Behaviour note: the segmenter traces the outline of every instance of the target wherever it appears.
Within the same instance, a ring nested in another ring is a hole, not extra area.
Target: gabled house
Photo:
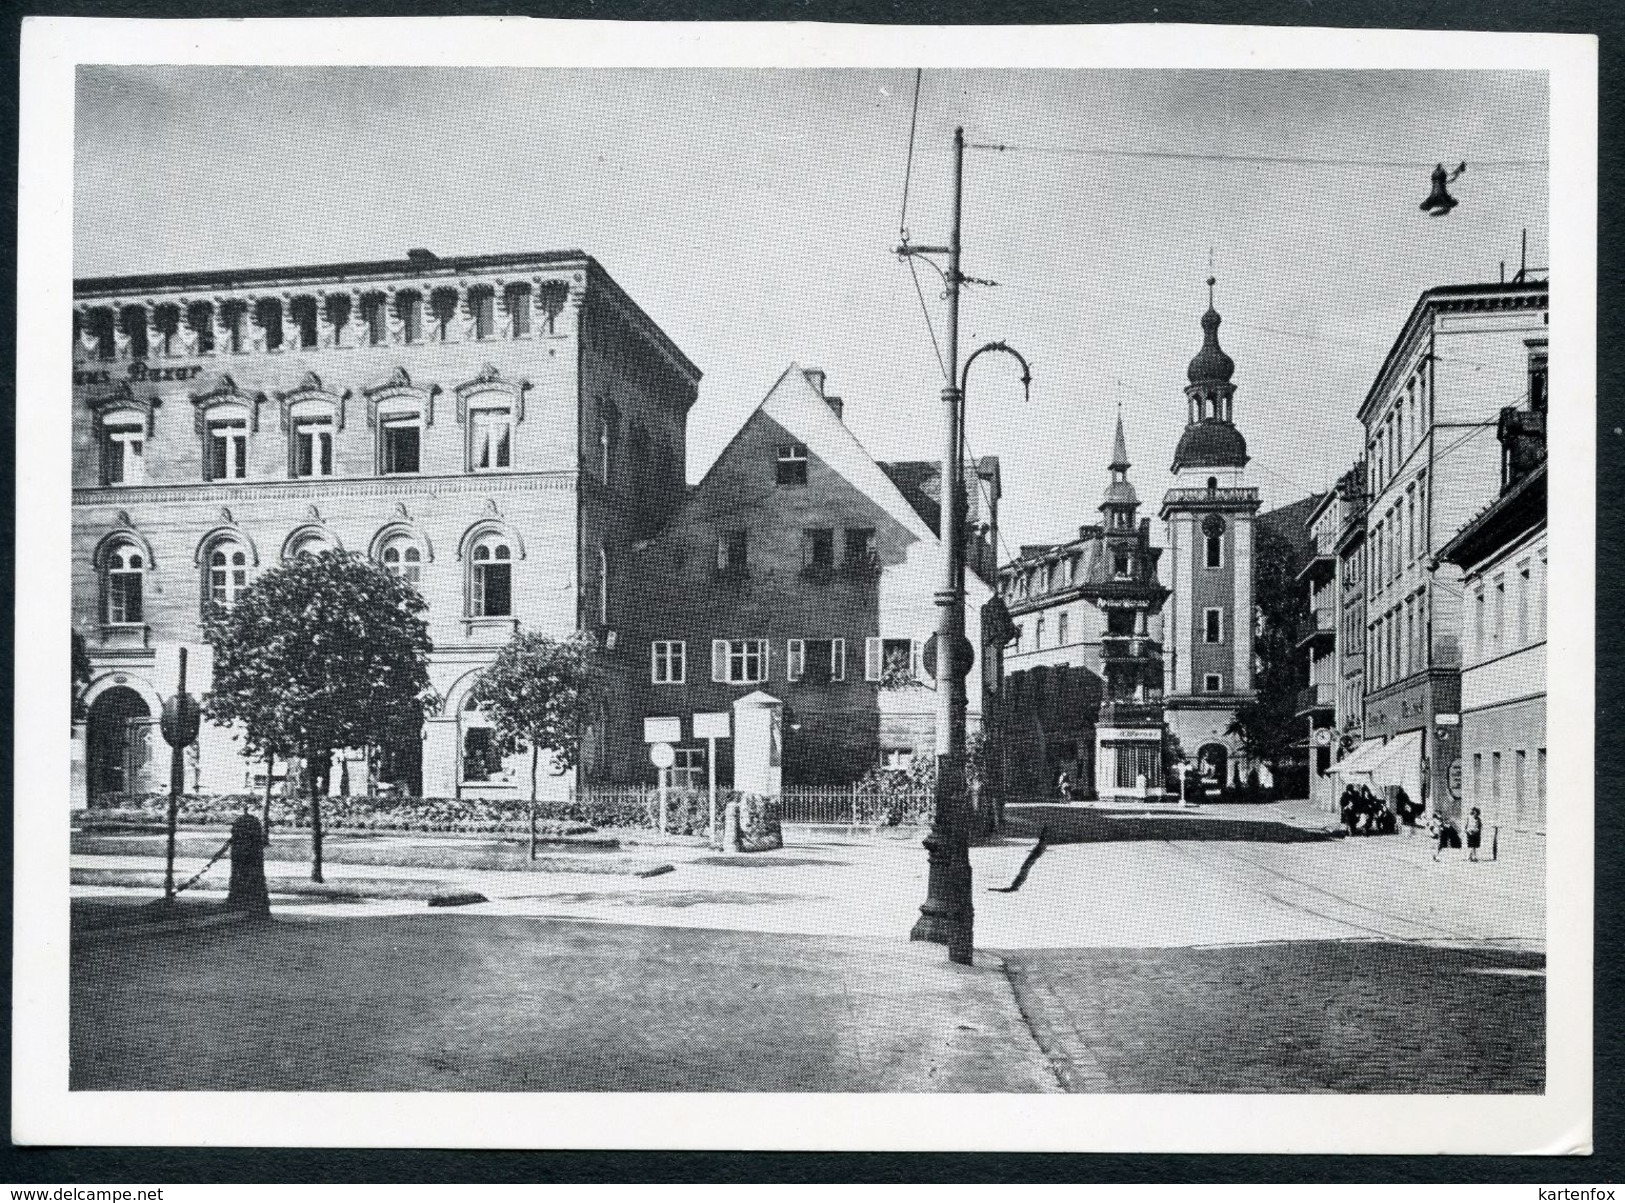
[[[727,711],[739,697],[762,690],[787,704],[782,765],[786,785],[853,782],[872,768],[902,769],[934,747],[934,685],[923,666],[924,643],[935,631],[942,563],[932,499],[940,482],[916,464],[894,475],[872,458],[843,422],[841,400],[824,394],[824,373],[791,365],[779,378],[670,521],[655,536],[637,546],[629,568],[642,593],[624,632],[642,665],[636,709],[623,720],[640,730],[645,717],[678,718],[683,736],[674,771],[678,785],[700,785],[706,778],[706,745],[694,737],[693,714]],[[983,647],[981,613],[994,591],[975,571],[967,574],[967,633],[979,660],[968,681],[970,731],[980,725],[985,679],[997,685],[1000,655]],[[982,507],[972,526],[996,541],[997,463],[984,460],[974,468]],[[732,781],[732,749],[726,739],[718,747],[718,782]],[[655,769],[645,763],[642,779],[654,780]]]

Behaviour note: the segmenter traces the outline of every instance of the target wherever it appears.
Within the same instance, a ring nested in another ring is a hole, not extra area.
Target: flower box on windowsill
[[[99,628],[101,646],[108,648],[144,648],[148,647],[149,627],[143,623],[126,623],[108,624],[104,623]]]
[[[464,626],[466,637],[472,641],[496,643],[505,643],[518,630],[518,618],[511,616],[479,616],[477,617],[465,617],[461,620]]]

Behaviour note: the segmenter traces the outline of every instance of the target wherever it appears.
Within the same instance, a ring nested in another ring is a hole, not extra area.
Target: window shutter
[[[723,683],[727,682],[728,652],[727,640],[713,640],[711,645],[712,651],[712,661],[711,676],[713,682]]]
[[[834,639],[831,645],[831,678],[836,681],[845,681],[845,644],[844,639]]]
[[[789,681],[797,681],[801,679],[804,673],[805,657],[805,644],[803,640],[793,639],[787,641],[787,655],[786,676]]]
[[[674,654],[672,662],[673,671],[671,675],[671,682],[681,684],[686,683],[686,641],[678,641],[670,645]]]
[[[757,683],[766,682],[771,678],[770,666],[771,648],[771,641],[765,639],[756,641],[760,656],[760,673],[757,679]]]
[[[865,641],[865,681],[875,682],[881,680],[882,656],[882,640],[877,637],[868,637]]]
[[[659,683],[658,660],[658,655],[659,643],[655,641],[651,641],[650,648],[650,678],[652,683]]]

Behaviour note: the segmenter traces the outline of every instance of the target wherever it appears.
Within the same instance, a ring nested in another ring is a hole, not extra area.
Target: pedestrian
[[[1468,861],[1477,863],[1478,859],[1478,852],[1481,844],[1482,828],[1482,820],[1479,808],[1473,807],[1465,824],[1466,843],[1468,851]]]
[[[1428,827],[1429,834],[1438,841],[1432,858],[1435,862],[1439,861],[1441,853],[1449,847],[1460,847],[1460,839],[1453,824],[1438,812],[1434,812]]]
[[[1071,801],[1071,782],[1068,772],[1062,771],[1059,776],[1057,785],[1059,797],[1063,801]]]

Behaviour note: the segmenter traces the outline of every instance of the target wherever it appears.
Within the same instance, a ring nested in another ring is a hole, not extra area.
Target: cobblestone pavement
[[[1540,1093],[1545,1080],[1545,957],[1535,952],[1354,941],[1295,941],[1263,945],[1196,948],[1021,950],[1002,953],[1023,1012],[1064,1086],[1075,1093]]]

